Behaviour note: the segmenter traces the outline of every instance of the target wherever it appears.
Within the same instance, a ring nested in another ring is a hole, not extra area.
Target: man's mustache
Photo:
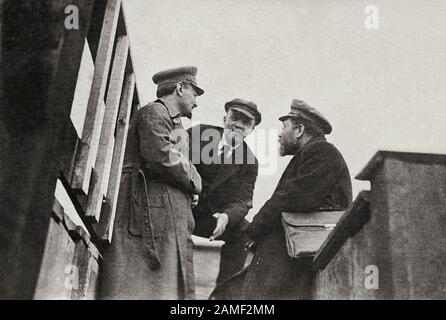
[[[228,128],[228,129],[230,133],[234,133],[238,135],[243,136],[243,132],[239,129],[235,128]]]
[[[193,111],[189,112],[184,116],[187,117],[188,119],[192,119],[192,112]],[[198,106],[197,104],[193,104],[192,109],[192,110],[198,107]]]

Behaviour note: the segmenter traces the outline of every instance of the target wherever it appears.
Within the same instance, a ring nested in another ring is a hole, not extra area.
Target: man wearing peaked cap
[[[196,78],[197,72],[197,68],[194,66],[184,66],[186,67],[173,68],[156,73],[152,78],[153,82],[158,86],[156,94],[158,98],[174,93],[184,99],[178,101],[178,110],[181,114],[181,116],[192,117],[192,110],[197,107],[195,100],[195,96],[201,96],[204,92],[204,90],[198,86]]]
[[[104,255],[104,266],[100,298],[107,299],[195,299],[195,288],[192,256],[193,252],[191,236],[194,224],[192,210],[194,195],[201,193],[201,178],[193,164],[189,161],[187,135],[182,125],[180,116],[189,116],[196,105],[196,97],[204,93],[196,81],[197,67],[189,66],[162,71],[153,76],[154,83],[158,85],[156,94],[158,99],[136,111],[130,122],[114,228],[112,242]]]
[[[261,115],[255,103],[244,99],[236,98],[225,103],[224,108],[226,113],[223,119],[223,127],[202,124],[195,126],[188,130],[189,135],[191,158],[202,178],[203,188],[198,206],[193,209],[196,226],[194,234],[206,238],[226,241],[221,250],[220,268],[217,280],[217,284],[221,283],[243,268],[248,253],[244,248],[248,239],[244,231],[248,223],[244,218],[252,206],[253,193],[258,171],[258,161],[244,140],[261,121]]]
[[[197,76],[197,67],[193,66],[186,66],[184,67],[174,68],[162,71],[155,74],[152,78],[153,82],[159,86],[159,87],[170,84],[183,83],[188,83],[193,86],[198,96],[202,95],[205,91],[197,85],[196,74]]]
[[[333,131],[331,125],[327,119],[316,109],[312,107],[305,102],[301,100],[297,99],[293,99],[290,112],[286,115],[279,118],[280,121],[284,121],[288,118],[293,117],[298,119],[299,117],[307,120],[312,123],[319,132],[325,134],[329,134]]]
[[[291,155],[292,157],[279,182],[272,196],[264,205],[254,217],[252,222],[247,229],[247,233],[254,242],[255,253],[251,265],[247,268],[243,277],[244,299],[310,299],[311,283],[311,258],[298,260],[288,257],[284,231],[281,220],[282,212],[311,214],[312,212],[323,211],[345,210],[352,202],[352,190],[350,174],[345,161],[338,149],[325,139],[325,135],[331,133],[332,127],[328,120],[315,108],[301,100],[296,99],[291,102],[291,110],[279,119],[284,125],[279,135],[280,151],[280,156]]]
[[[237,98],[225,103],[225,110],[227,113],[229,109],[235,110],[245,114],[247,117],[255,119],[254,120],[254,125],[257,126],[261,121],[261,115],[259,111],[258,110],[257,105],[253,102],[245,100],[238,98]]]

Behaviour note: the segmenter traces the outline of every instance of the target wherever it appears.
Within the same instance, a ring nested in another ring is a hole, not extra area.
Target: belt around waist
[[[141,167],[139,163],[135,163],[129,162],[131,163],[124,163],[122,168],[122,172],[129,173],[138,173]]]
[[[149,182],[152,181],[167,183],[169,183],[169,180],[165,177],[164,177],[159,174],[152,172],[145,168],[141,168],[139,165],[127,164],[128,165],[123,165],[122,169],[122,173],[131,173],[129,174],[135,173],[135,174],[139,173],[144,175],[145,179],[147,179]]]

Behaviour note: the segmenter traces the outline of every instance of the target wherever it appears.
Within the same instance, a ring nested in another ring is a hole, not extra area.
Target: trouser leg
[[[248,255],[248,250],[245,250],[246,243],[250,240],[244,232],[242,228],[237,228],[237,230],[233,231],[224,236],[225,244],[221,247],[220,262],[220,266],[219,273],[217,279],[217,284],[229,278],[233,275],[239,271],[243,269],[246,260]]]

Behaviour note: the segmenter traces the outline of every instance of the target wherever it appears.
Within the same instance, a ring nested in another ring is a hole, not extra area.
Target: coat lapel
[[[212,193],[215,189],[225,181],[232,176],[238,171],[242,168],[240,164],[220,164],[221,167],[215,179],[211,185],[210,186],[207,192],[208,194]],[[220,140],[213,142],[218,146],[214,146],[213,150],[217,150]],[[223,132],[223,128],[222,128],[218,130],[220,131],[220,137],[222,136]]]
[[[282,175],[275,190],[277,191],[278,190],[291,169],[296,167],[300,165],[299,163],[299,159],[304,151],[309,145],[322,141],[326,141],[327,140],[323,137],[316,137],[312,139],[311,139],[308,143],[298,150],[297,149],[296,153],[290,161]]]
[[[222,167],[219,171],[216,178],[213,182],[209,188],[207,193],[209,194],[213,192],[216,188],[229,178],[235,174],[236,172],[240,170],[241,166],[240,164],[228,164],[226,165],[222,165]]]

